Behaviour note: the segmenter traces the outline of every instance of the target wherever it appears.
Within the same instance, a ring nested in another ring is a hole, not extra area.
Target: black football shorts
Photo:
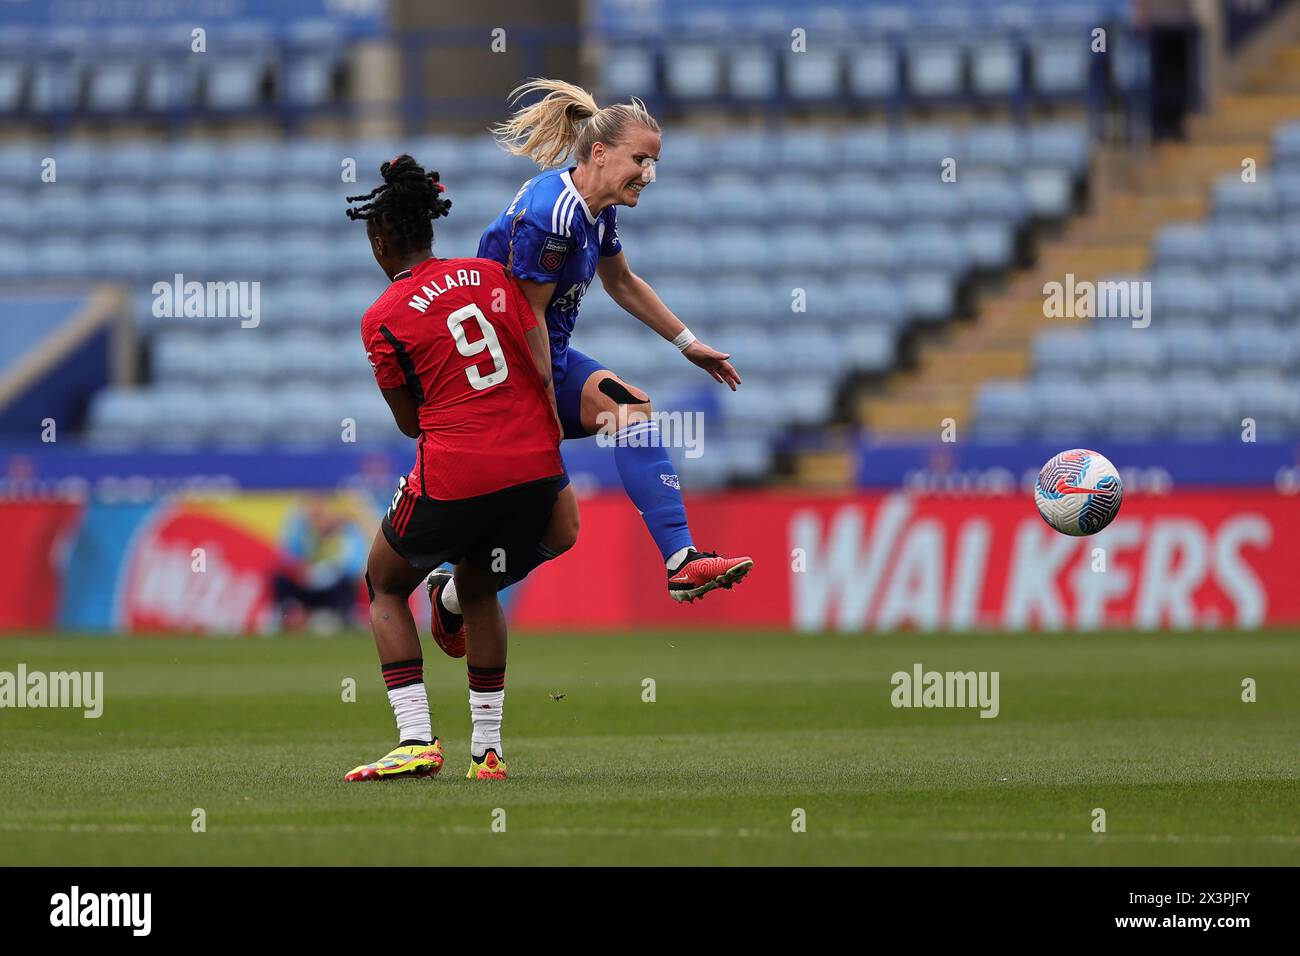
[[[446,563],[455,564],[464,559],[485,570],[506,573],[518,555],[520,564],[526,562],[545,532],[554,504],[565,479],[563,475],[534,481],[468,499],[438,500],[422,496],[403,477],[382,522],[383,534],[392,547],[415,568],[432,569]]]

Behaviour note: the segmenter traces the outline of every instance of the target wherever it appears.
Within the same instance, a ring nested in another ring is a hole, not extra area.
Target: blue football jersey
[[[572,181],[572,168],[546,171],[525,182],[506,210],[485,229],[478,248],[478,256],[500,262],[517,278],[544,283],[556,282],[555,292],[545,312],[553,356],[559,358],[567,349],[583,295],[595,275],[599,257],[617,255],[621,249],[613,205],[594,217]]]

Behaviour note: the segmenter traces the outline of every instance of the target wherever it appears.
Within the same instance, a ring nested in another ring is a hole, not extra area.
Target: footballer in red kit
[[[454,624],[439,628],[440,603],[434,610],[434,635],[447,654],[467,657],[472,734],[469,779],[503,779],[507,773],[501,741],[507,631],[496,591],[510,581],[510,567],[536,566],[530,556],[542,543],[560,489],[567,480],[558,448],[561,434],[552,384],[549,342],[525,298],[501,265],[489,260],[434,258],[432,221],[450,211],[438,176],[404,154],[381,166],[382,184],[367,194],[350,198],[349,218],[365,220],[373,256],[392,282],[362,319],[362,337],[378,384],[402,433],[417,440],[415,465],[401,480],[373,543],[367,568],[371,623],[398,729],[398,747],[377,761],[353,769],[344,780],[359,781],[434,775],[444,764],[440,741],[433,733],[423,675],[422,649],[408,598],[434,567],[452,563],[460,609]]]

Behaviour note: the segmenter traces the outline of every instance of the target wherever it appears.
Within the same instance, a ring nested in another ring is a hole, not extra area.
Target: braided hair
[[[346,213],[351,220],[366,220],[394,243],[394,253],[403,254],[429,249],[433,240],[432,220],[449,214],[452,202],[441,197],[446,188],[440,183],[438,171],[427,172],[408,154],[401,154],[392,160],[384,162],[379,169],[384,182],[367,194],[346,197],[347,203],[364,202],[359,208],[347,208]]]

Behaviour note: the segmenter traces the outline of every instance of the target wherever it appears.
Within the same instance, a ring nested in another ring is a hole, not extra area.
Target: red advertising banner
[[[47,630],[55,626],[66,555],[83,509],[79,504],[49,501],[0,502],[0,522],[4,535],[4,547],[0,549],[0,631]]]
[[[634,508],[618,495],[583,500],[581,537],[574,550],[536,572],[514,597],[509,618],[519,627],[554,629],[674,626],[859,631],[1255,628],[1264,625],[1300,624],[1300,498],[1244,490],[1129,497],[1114,525],[1093,537],[1071,538],[1048,528],[1028,500],[871,494],[826,496],[742,493],[691,499],[688,509],[697,546],[755,557],[755,569],[735,592],[711,594],[695,605],[676,605],[666,597],[663,566]]]

